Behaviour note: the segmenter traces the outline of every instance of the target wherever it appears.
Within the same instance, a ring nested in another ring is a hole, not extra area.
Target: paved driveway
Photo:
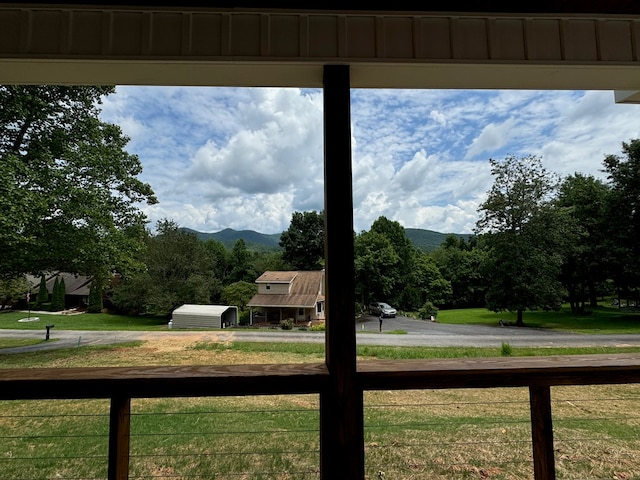
[[[377,344],[407,346],[456,346],[501,347],[503,341],[513,346],[546,347],[577,346],[640,346],[640,335],[632,334],[619,334],[597,335],[577,334],[525,327],[472,325],[454,325],[413,319],[399,316],[395,318],[385,318],[382,322],[382,334],[378,333]],[[380,324],[378,317],[364,315],[356,323],[358,343],[367,344],[372,340],[367,332],[379,332]],[[391,332],[395,330],[407,331],[407,334],[392,334],[384,335],[384,331]]]

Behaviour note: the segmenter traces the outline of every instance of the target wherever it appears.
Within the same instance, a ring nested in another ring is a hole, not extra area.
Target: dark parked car
[[[391,318],[396,317],[397,310],[392,307],[386,303],[382,302],[373,302],[369,304],[369,310],[370,314],[382,317],[389,317]]]

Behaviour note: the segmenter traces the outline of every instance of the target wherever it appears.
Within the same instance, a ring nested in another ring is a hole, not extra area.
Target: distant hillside
[[[413,244],[417,248],[426,252],[437,249],[444,241],[449,234],[441,233],[429,230],[421,229],[405,228],[405,232],[407,237]],[[459,237],[468,240],[471,235],[469,234],[454,234]]]
[[[211,239],[218,241],[224,244],[228,249],[232,249],[237,240],[241,238],[245,241],[248,249],[257,250],[276,250],[280,249],[279,242],[281,234],[264,234],[250,230],[243,230],[239,231],[228,228],[218,232],[208,233],[200,232],[186,228],[182,230],[194,233],[200,239],[204,241]]]
[[[271,251],[280,249],[279,242],[281,234],[264,234],[251,230],[243,230],[239,231],[228,228],[218,232],[208,233],[200,232],[186,228],[182,230],[195,234],[200,239],[204,241],[211,239],[217,240],[225,245],[228,249],[232,249],[236,241],[241,238],[245,241],[248,249],[262,251]],[[449,234],[441,233],[429,230],[421,229],[405,228],[406,237],[418,248],[424,251],[432,251],[439,247]],[[472,235],[468,234],[455,234],[466,240]]]

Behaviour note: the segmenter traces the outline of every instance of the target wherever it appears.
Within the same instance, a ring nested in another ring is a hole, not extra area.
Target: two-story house
[[[324,320],[324,270],[318,271],[266,271],[256,281],[258,292],[248,303],[251,314],[251,324],[262,323],[279,323],[282,319],[292,318],[296,323]]]

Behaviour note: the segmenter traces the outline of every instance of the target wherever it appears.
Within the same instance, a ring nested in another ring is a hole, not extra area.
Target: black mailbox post
[[[46,333],[45,340],[49,340],[50,336],[50,329],[54,327],[56,325],[50,324],[52,325],[46,325]]]

